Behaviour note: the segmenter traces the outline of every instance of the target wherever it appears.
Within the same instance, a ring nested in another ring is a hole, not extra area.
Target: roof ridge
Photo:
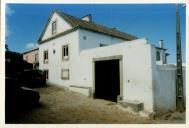
[[[80,18],[74,16],[66,13],[64,12],[59,12],[65,15],[70,16],[73,18],[74,18],[83,22],[90,23],[104,27],[108,29],[113,29],[108,27],[95,22],[83,20]],[[117,29],[117,31],[118,31],[118,30]]]
[[[92,24],[97,26],[102,27],[106,29],[108,29],[115,32],[115,31],[119,33],[125,34],[129,36],[131,36],[133,35],[127,34],[129,33],[122,32],[122,31],[111,28],[104,25],[99,24],[99,23],[88,21],[83,20],[80,18],[74,16],[61,11],[58,12],[61,13],[64,15],[68,16],[68,19],[70,17],[80,21],[81,22],[86,22],[84,23]],[[132,37],[138,38],[134,36]]]
[[[21,53],[21,54],[25,54],[33,51],[39,50],[39,46],[38,48],[35,48]]]
[[[73,16],[64,12],[61,11],[57,9],[55,9],[52,14],[52,16],[55,12],[71,25],[74,28],[79,27],[84,29],[96,32],[101,33],[115,37],[120,38],[126,40],[132,40],[137,39],[137,37],[127,33],[111,28],[108,27],[104,25],[99,24],[95,22],[82,20],[82,19],[75,16]],[[42,37],[44,33],[44,30],[40,37],[38,41],[39,42],[40,42]]]

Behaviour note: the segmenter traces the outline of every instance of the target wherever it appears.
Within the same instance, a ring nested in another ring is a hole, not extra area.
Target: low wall
[[[176,108],[176,70],[175,66],[169,65],[156,65],[153,70],[154,70],[154,102],[154,109],[157,114],[166,112],[170,110],[175,110]]]
[[[78,86],[70,85],[69,88],[70,90],[75,92],[80,93],[86,96],[92,96],[91,87],[86,87]]]
[[[94,75],[95,77],[94,64],[93,60],[95,59],[99,59],[110,58],[121,56],[120,63],[120,93],[124,101],[125,100],[136,101],[136,100],[143,103],[144,105],[144,110],[149,112],[153,112],[153,96],[152,83],[151,54],[151,50],[152,46],[151,45],[147,43],[146,39],[140,39],[132,41],[131,41],[114,45],[107,46],[103,47],[100,47],[88,50],[85,50],[80,53],[79,59],[77,63],[77,67],[80,67],[75,71],[79,72],[79,74],[74,73],[78,76],[74,77],[80,82],[78,82],[73,85],[78,85],[87,86],[91,85],[93,94],[95,90]]]

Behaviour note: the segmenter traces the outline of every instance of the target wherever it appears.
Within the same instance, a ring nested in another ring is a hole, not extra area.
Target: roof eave
[[[78,29],[78,26],[75,27],[66,31],[60,33],[52,37],[50,37],[44,40],[38,42],[39,45],[51,40],[52,40],[61,36],[66,35]]]
[[[94,30],[95,29],[86,28],[82,26],[77,26],[82,29],[88,30],[99,33],[103,33],[103,34],[115,37],[129,41],[134,40],[139,38],[132,36],[134,37],[128,37],[124,36],[126,37],[122,36],[117,36],[113,34],[109,34],[105,32]]]
[[[40,49],[38,48],[33,49],[22,53],[21,52],[22,56],[24,54],[28,54],[26,53],[32,52]]]
[[[53,11],[49,17],[44,29],[43,30],[42,35],[41,33],[39,40],[38,38],[38,42],[41,42],[42,38],[44,35],[48,25],[50,21],[50,20],[54,14],[55,13],[56,13],[62,18],[69,24],[73,27],[74,27],[76,26],[72,23],[70,21],[67,17],[66,19],[66,15],[65,17],[59,10],[53,10]]]
[[[155,46],[157,49],[161,49],[166,51],[167,49]]]

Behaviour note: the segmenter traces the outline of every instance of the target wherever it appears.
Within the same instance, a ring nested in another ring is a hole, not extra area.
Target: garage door
[[[113,60],[97,61],[93,62],[95,63],[95,95],[94,93],[95,98],[97,98],[109,100],[116,102],[117,102],[117,96],[120,95],[120,82],[119,63],[119,59],[115,60]]]

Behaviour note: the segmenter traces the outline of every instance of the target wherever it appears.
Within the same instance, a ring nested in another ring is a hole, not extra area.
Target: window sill
[[[53,36],[57,35],[57,32],[53,32],[55,33],[52,33],[52,37]]]
[[[62,76],[62,80],[69,80],[69,78],[64,78],[66,77],[63,78]]]
[[[62,59],[64,60],[62,61],[69,61],[69,58],[67,57]]]

